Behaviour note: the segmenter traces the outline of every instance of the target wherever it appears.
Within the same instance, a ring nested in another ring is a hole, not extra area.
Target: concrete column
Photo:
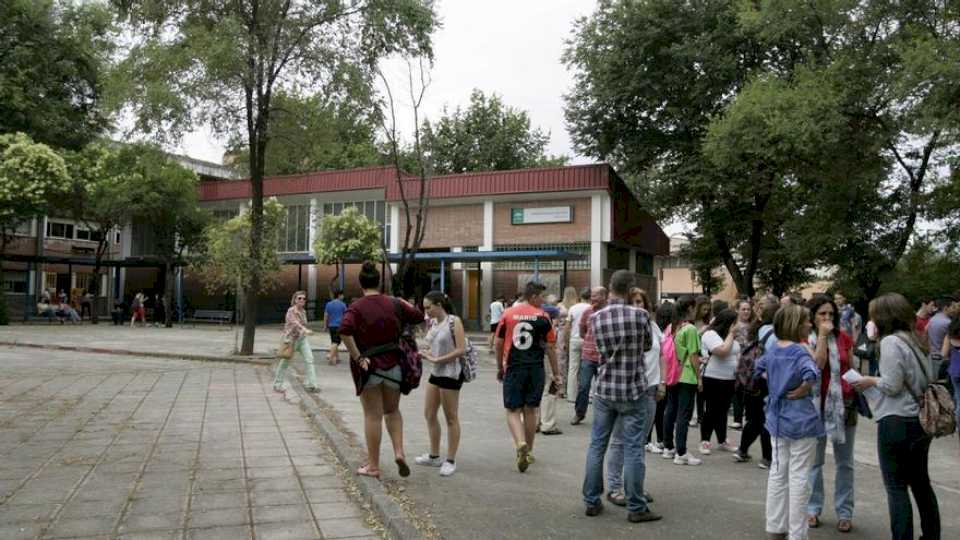
[[[396,204],[389,204],[386,206],[387,218],[389,219],[391,232],[389,243],[388,251],[395,254],[400,252],[400,205]],[[396,273],[398,269],[398,263],[390,263],[391,273]]]
[[[606,265],[607,258],[606,247],[603,242],[603,235],[604,231],[603,222],[603,194],[596,194],[591,196],[590,261],[590,287],[603,285],[603,272]]]
[[[481,293],[480,297],[482,320],[479,322],[482,329],[489,319],[489,307],[493,300],[494,278],[494,266],[492,262],[481,262]],[[479,247],[479,251],[493,251],[494,247],[494,204],[492,200],[485,200],[483,210],[483,245]]]
[[[308,248],[309,253],[315,257],[314,244],[317,238],[319,222],[321,217],[320,212],[320,208],[317,197],[310,200],[309,221]],[[310,264],[308,267],[308,281],[307,286],[308,302],[315,302],[317,299],[317,264]]]
[[[638,270],[636,263],[636,250],[632,248],[629,251],[629,255],[628,268],[630,272],[636,273]]]

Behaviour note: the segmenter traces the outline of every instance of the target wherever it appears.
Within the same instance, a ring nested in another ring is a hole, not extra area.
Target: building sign
[[[570,223],[573,219],[573,206],[560,206],[558,207],[524,208],[511,208],[511,221],[512,225],[555,223]]]

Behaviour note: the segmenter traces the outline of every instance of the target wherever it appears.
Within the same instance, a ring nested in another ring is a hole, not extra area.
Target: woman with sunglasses
[[[307,326],[307,317],[305,308],[306,302],[306,291],[296,291],[291,299],[291,307],[287,310],[282,338],[284,343],[292,343],[295,354],[299,352],[304,361],[307,379],[306,389],[310,392],[318,392],[316,374],[312,352],[307,336],[314,334]],[[284,376],[289,362],[289,358],[281,358],[276,370],[275,379],[273,387],[276,392],[284,392]]]

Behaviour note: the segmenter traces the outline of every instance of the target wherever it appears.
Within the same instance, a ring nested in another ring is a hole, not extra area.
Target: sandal
[[[853,528],[852,521],[848,519],[840,519],[837,524],[837,530],[842,533],[847,533],[851,532]]]
[[[356,474],[360,476],[365,476],[380,479],[380,471],[375,469],[371,469],[369,465],[364,465],[356,470]]]
[[[411,471],[409,467],[403,458],[397,458],[395,461],[398,467],[399,471],[399,475],[402,477],[408,477]]]
[[[821,523],[820,524],[819,516],[815,515],[809,515],[807,519],[809,529],[810,528],[817,528],[819,527]]]
[[[617,506],[626,506],[626,502],[625,493],[617,491],[607,493],[607,500],[611,503]]]

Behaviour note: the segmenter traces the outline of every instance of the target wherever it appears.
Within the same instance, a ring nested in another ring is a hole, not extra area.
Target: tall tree
[[[108,124],[101,105],[102,79],[104,68],[113,49],[112,12],[103,4],[95,2],[41,0],[7,0],[0,3],[0,133],[25,132],[36,141],[56,147],[79,148],[97,136]]]
[[[470,97],[470,104],[463,110],[459,105],[452,111],[445,106],[441,118],[434,123],[425,120],[423,128],[423,143],[430,155],[435,174],[446,174],[477,171],[506,170],[545,166],[557,166],[565,164],[569,159],[564,156],[550,156],[545,153],[551,135],[539,128],[532,128],[527,112],[505,105],[497,94],[487,95],[475,88]]]
[[[199,122],[209,122],[219,133],[242,133],[246,140],[251,186],[251,271],[250,290],[257,290],[263,271],[258,264],[263,246],[263,185],[268,145],[271,138],[277,94],[298,95],[307,90],[321,88],[340,72],[341,64],[353,65],[367,75],[380,57],[398,51],[431,56],[430,36],[437,24],[430,0],[353,0],[346,2],[331,0],[258,0],[226,3],[201,0],[113,0],[125,17],[135,38],[120,68],[117,102],[133,103],[139,130],[153,133],[168,132],[177,133]],[[253,353],[257,308],[257,294],[245,294],[243,354]]]

